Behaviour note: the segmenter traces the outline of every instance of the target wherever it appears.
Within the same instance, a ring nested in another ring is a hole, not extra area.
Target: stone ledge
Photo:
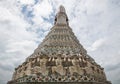
[[[11,82],[6,83],[9,84],[112,84],[109,82],[25,82],[19,83]]]

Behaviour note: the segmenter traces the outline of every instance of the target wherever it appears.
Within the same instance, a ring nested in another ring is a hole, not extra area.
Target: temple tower
[[[107,81],[106,76],[104,72],[104,68],[103,68],[95,62],[93,58],[88,55],[87,52],[80,43],[76,36],[74,34],[72,30],[69,25],[69,21],[64,7],[60,5],[59,10],[55,17],[54,24],[47,36],[45,38],[39,46],[35,50],[33,54],[28,57],[27,58],[25,62],[20,65],[16,68],[15,69],[12,80],[7,83],[10,84],[54,84],[67,84],[65,83],[72,84],[111,84],[111,83]]]

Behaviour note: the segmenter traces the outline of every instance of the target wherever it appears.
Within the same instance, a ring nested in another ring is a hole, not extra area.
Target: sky
[[[65,7],[69,20],[69,24],[75,34],[80,42],[84,47],[87,51],[87,52],[91,57],[95,59],[95,61],[103,67],[106,74],[108,80],[112,82],[112,84],[119,84],[120,82],[120,50],[120,0],[0,0],[0,84],[6,84],[7,80],[11,80],[14,69],[16,67],[25,61],[26,58],[31,55],[47,34],[50,30],[53,25],[54,21],[55,14],[56,14],[60,5],[62,5]]]

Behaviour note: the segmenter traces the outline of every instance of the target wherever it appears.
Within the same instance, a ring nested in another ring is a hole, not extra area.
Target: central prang
[[[80,43],[76,36],[74,34],[72,30],[69,26],[68,18],[64,7],[62,6],[60,6],[59,10],[55,17],[55,21],[54,25],[51,29],[51,30],[40,45],[39,45],[37,49],[35,49],[34,53],[27,58],[25,62],[20,65],[16,68],[15,67],[15,71],[13,75],[12,81],[8,82],[8,84],[48,84],[52,83],[61,84],[67,84],[65,83],[72,84],[111,84],[111,83],[107,81],[104,71],[104,69],[94,61],[94,59],[87,54],[87,52]]]

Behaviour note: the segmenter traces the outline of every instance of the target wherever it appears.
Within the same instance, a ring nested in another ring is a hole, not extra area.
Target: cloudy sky
[[[69,22],[71,27],[72,27],[73,31],[79,40],[80,42],[88,52],[89,55],[94,58],[96,62],[106,69],[105,70],[108,80],[112,81],[113,84],[119,84],[120,82],[120,50],[120,0],[0,0],[0,84],[6,84],[7,81],[11,79],[15,67],[16,67],[23,62],[24,62],[26,57],[27,57],[34,52],[34,50],[38,45],[44,38],[47,33],[48,33],[54,22],[54,17],[57,11],[58,11],[58,7],[62,4],[66,9],[67,14],[69,18]]]

